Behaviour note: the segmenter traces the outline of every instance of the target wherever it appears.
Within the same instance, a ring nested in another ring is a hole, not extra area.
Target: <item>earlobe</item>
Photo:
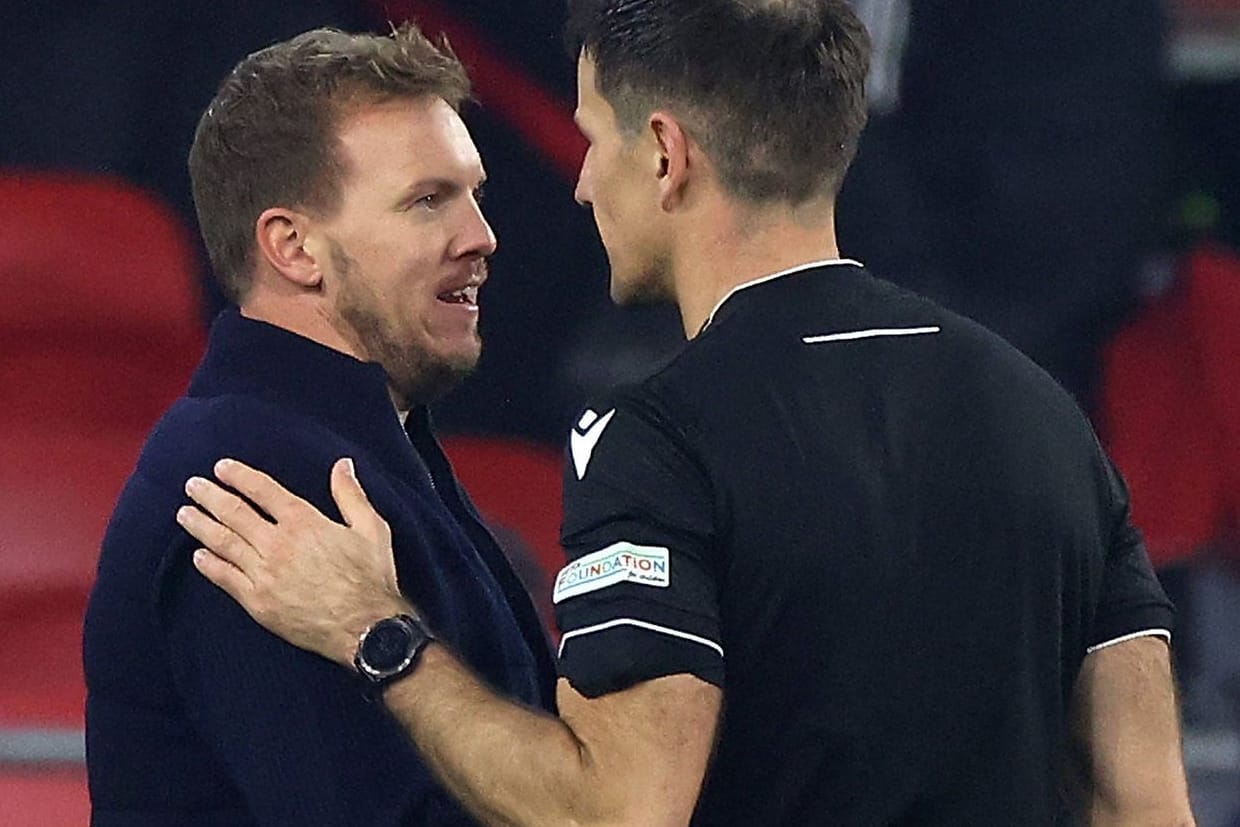
[[[293,283],[304,288],[316,288],[321,284],[322,272],[315,257],[307,247],[306,218],[302,214],[283,208],[270,208],[261,214],[256,223],[256,241],[259,253],[276,272]]]

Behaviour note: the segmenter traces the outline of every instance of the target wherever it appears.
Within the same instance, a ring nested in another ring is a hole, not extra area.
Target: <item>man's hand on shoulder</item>
[[[445,786],[484,823],[496,825],[541,825],[549,823],[683,825],[690,819],[709,759],[722,700],[721,689],[689,674],[670,675],[598,698],[585,698],[561,680],[558,695],[561,719],[510,701],[491,690],[446,648],[430,646],[421,666],[385,690],[384,702]],[[185,488],[198,507],[183,507],[177,520],[204,545],[193,558],[198,570],[239,602],[259,623],[291,643],[351,666],[360,633],[378,619],[411,610],[398,591],[388,526],[371,507],[347,460],[335,463],[330,488],[346,524],[335,522],[261,472],[235,461],[223,460],[214,469],[220,484],[196,477]]]
[[[360,635],[374,620],[411,610],[398,589],[389,527],[369,503],[349,459],[340,459],[331,470],[331,491],[346,524],[337,523],[263,473],[237,461],[224,458],[214,468],[219,483],[196,477],[186,482],[186,492],[198,507],[186,506],[177,511],[177,521],[205,546],[194,554],[194,564],[202,574],[233,597],[260,624],[291,643],[350,667]]]

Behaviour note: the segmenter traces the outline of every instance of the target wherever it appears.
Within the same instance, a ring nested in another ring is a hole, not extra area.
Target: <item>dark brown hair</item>
[[[570,0],[566,42],[572,56],[583,51],[595,63],[597,90],[613,106],[622,130],[635,135],[653,110],[665,107],[678,116],[716,164],[725,187],[736,196],[753,201],[783,201],[797,205],[809,199],[836,193],[851,162],[867,115],[864,88],[870,53],[869,35],[846,0]]]
[[[328,216],[338,207],[345,169],[337,149],[339,124],[358,106],[398,98],[440,97],[457,109],[471,95],[467,73],[446,42],[432,43],[414,24],[406,24],[385,36],[316,29],[249,55],[234,68],[199,121],[189,156],[189,168],[200,227],[217,280],[228,299],[240,303],[250,288],[255,268],[254,226],[263,211],[274,206],[312,210]]]

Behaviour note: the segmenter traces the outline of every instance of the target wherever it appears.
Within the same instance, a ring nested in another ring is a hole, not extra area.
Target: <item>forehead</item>
[[[616,114],[614,108],[602,95],[597,86],[597,75],[594,61],[583,51],[578,59],[577,74],[578,97],[574,118],[577,123],[589,137],[601,132],[607,133],[616,127]]]
[[[427,178],[460,179],[468,186],[473,186],[482,174],[482,161],[465,124],[455,110],[441,98],[429,96],[417,99],[401,99],[360,105],[345,116],[338,133],[341,155],[351,180],[376,184],[385,181],[396,187],[409,185],[411,179]]]
[[[598,109],[600,105],[605,103],[598,90],[597,83],[597,75],[595,63],[583,49],[578,58],[577,65],[577,77],[578,111]]]

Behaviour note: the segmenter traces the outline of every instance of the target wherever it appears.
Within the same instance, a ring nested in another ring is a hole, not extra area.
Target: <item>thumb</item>
[[[331,490],[333,498],[346,524],[366,535],[368,539],[385,543],[390,535],[387,524],[372,506],[356,475],[354,464],[351,458],[342,458],[334,464],[331,473]]]

